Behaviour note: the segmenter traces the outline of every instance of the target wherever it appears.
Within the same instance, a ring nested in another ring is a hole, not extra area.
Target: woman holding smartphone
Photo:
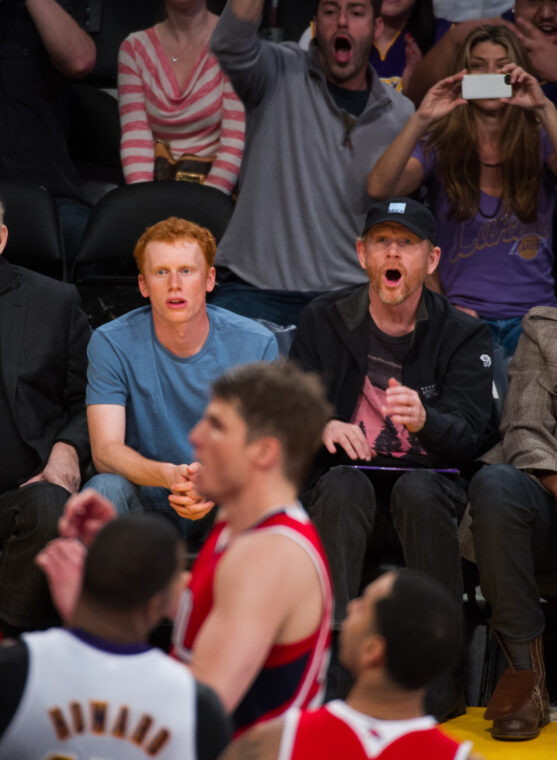
[[[531,75],[525,50],[512,32],[501,26],[480,26],[469,34],[455,58],[454,74],[433,86],[397,137],[375,165],[368,179],[368,192],[377,199],[412,193],[425,181],[430,183],[433,209],[440,227],[439,242],[442,252],[437,277],[427,284],[445,294],[457,308],[487,321],[495,339],[511,356],[519,338],[521,317],[535,305],[557,306],[553,280],[552,224],[554,205],[554,177],[557,173],[557,110],[543,94],[535,77]],[[490,98],[465,101],[461,96],[461,84],[464,74],[508,74],[514,91],[511,98]]]

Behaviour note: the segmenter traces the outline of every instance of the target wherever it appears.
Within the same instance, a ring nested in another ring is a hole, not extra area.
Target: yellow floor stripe
[[[482,718],[485,708],[468,708],[466,715],[442,724],[442,729],[459,740],[469,740],[473,742],[475,752],[480,753],[487,760],[557,760],[557,722],[553,722],[541,730],[540,734],[536,739],[522,742],[511,742],[494,740],[488,730],[491,724]],[[557,715],[554,710],[552,714],[553,721],[557,721]]]

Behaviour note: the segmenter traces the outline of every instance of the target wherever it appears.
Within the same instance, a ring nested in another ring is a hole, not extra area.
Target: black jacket
[[[462,467],[488,449],[496,439],[496,422],[492,397],[493,365],[493,346],[489,328],[481,321],[456,310],[445,297],[424,288],[418,312],[413,341],[402,367],[402,383],[418,392],[426,411],[426,423],[417,436],[436,466]],[[365,284],[335,292],[315,299],[303,311],[290,354],[305,370],[321,374],[337,417],[344,421],[350,421],[363,385],[367,369],[369,286]]]
[[[10,264],[2,255],[0,259],[0,372],[8,403],[20,436],[37,454],[44,467],[54,442],[61,441],[74,445],[83,469],[89,458],[89,444],[85,406],[86,374],[87,362],[86,349],[90,336],[90,329],[75,287]]]

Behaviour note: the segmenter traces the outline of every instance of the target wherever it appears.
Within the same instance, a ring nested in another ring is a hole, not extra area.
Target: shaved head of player
[[[184,546],[172,524],[161,516],[129,515],[109,522],[96,536],[85,558],[81,591],[67,627],[23,635],[21,641],[0,649],[0,683],[11,685],[0,698],[0,760],[83,757],[124,758],[132,760],[153,756],[175,760],[196,760],[200,758],[216,758],[230,737],[229,721],[215,693],[195,681],[189,670],[146,642],[147,636],[174,605],[184,583]],[[81,563],[86,549],[77,539],[60,538],[46,548],[48,563],[64,569],[69,561]]]
[[[450,667],[460,651],[461,638],[457,605],[448,593],[437,581],[415,571],[405,569],[387,573],[368,586],[363,595],[349,603],[340,638],[340,659],[355,677],[355,683],[346,700],[335,700],[316,710],[290,710],[284,717],[252,729],[237,740],[225,751],[222,760],[237,760],[248,757],[258,760],[334,760],[370,760],[389,756],[390,760],[404,760],[411,757],[434,757],[438,760],[462,760],[470,757],[471,743],[460,744],[440,731],[434,718],[424,714],[424,697],[427,684]]]

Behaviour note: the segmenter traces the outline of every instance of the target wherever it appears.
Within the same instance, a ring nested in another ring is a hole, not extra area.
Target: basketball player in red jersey
[[[199,467],[194,480],[199,493],[221,506],[218,520],[194,564],[192,577],[174,625],[174,654],[190,664],[195,677],[214,688],[233,717],[237,734],[254,723],[282,714],[287,708],[321,703],[330,632],[332,597],[326,557],[315,529],[295,497],[320,442],[321,433],[332,412],[318,379],[305,374],[289,361],[272,364],[253,364],[235,368],[214,382],[212,399],[191,437]]]
[[[340,638],[340,656],[344,666],[354,674],[356,681],[346,700],[335,700],[316,710],[291,710],[281,718],[253,728],[233,743],[222,755],[221,760],[315,760],[407,760],[411,758],[435,758],[439,760],[481,760],[480,756],[471,754],[471,742],[458,743],[439,729],[433,717],[424,715],[425,686],[433,678],[451,665],[460,648],[460,634],[456,604],[435,580],[412,570],[401,570],[387,573],[368,586],[363,596],[349,603]]]
[[[233,717],[236,733],[255,723],[278,716],[291,706],[304,707],[321,703],[327,662],[332,608],[331,586],[326,558],[317,533],[295,495],[320,444],[322,431],[332,413],[319,380],[299,370],[292,362],[260,363],[241,366],[223,375],[213,386],[213,396],[202,419],[190,434],[199,466],[194,478],[198,492],[221,506],[217,521],[197,559],[174,625],[174,655],[189,663],[197,679],[213,687]],[[67,618],[74,606],[80,571],[67,555],[67,538],[83,535],[82,523],[101,523],[114,517],[113,508],[91,489],[69,502],[60,529],[65,538],[51,543],[38,559],[49,580],[52,594],[62,615]]]

